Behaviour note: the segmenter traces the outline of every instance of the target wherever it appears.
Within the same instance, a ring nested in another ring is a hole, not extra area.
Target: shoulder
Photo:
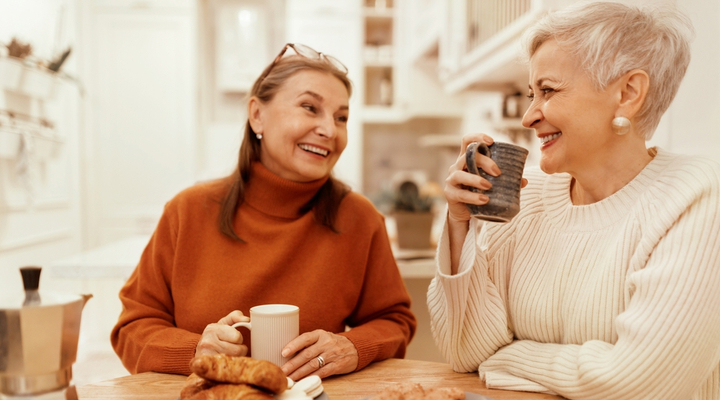
[[[675,176],[685,178],[693,174],[701,174],[695,179],[705,181],[709,184],[716,184],[720,177],[720,164],[714,160],[702,156],[680,155],[667,152],[660,150],[659,155],[667,159],[666,163],[667,165],[664,175],[669,176]]]
[[[676,197],[697,197],[711,193],[716,194],[720,191],[720,163],[708,158],[700,156],[679,155],[660,150],[657,156],[662,169],[658,176],[655,188],[665,196]]]
[[[384,216],[380,213],[369,199],[362,195],[351,190],[342,200],[338,213],[338,219],[344,224],[350,224],[350,226],[355,227],[362,225],[375,228],[381,226],[384,228],[385,221]]]
[[[340,213],[348,213],[360,216],[363,218],[382,218],[382,214],[378,211],[370,200],[366,197],[354,191],[350,191],[343,199],[340,205]]]

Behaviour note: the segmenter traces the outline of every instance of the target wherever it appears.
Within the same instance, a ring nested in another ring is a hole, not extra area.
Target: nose
[[[333,139],[337,134],[337,127],[335,121],[335,117],[331,114],[322,117],[318,124],[316,128],[316,133],[323,137],[325,137],[329,139]]]
[[[542,119],[542,113],[538,106],[537,106],[535,102],[531,102],[522,119],[522,125],[527,128],[531,128],[538,122]]]

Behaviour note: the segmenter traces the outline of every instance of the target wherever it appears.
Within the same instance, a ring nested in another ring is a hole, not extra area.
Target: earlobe
[[[636,69],[625,74],[621,90],[620,110],[619,114],[631,118],[638,113],[645,101],[649,86],[649,76],[644,70]]]
[[[248,102],[248,121],[253,131],[257,134],[263,134],[263,127],[261,115],[261,103],[257,97],[253,96]]]

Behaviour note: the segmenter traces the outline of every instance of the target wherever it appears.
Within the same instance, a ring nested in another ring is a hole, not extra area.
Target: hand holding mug
[[[248,317],[244,315],[241,311],[235,310],[217,322],[207,325],[196,347],[196,356],[203,355],[211,355],[221,353],[233,356],[245,356],[249,349],[243,343],[243,338],[241,333],[235,329],[232,324],[249,321]]]
[[[474,216],[478,218],[505,222],[517,213],[517,209],[508,212],[503,216],[498,217],[499,213],[497,208],[488,214],[496,213],[488,218],[483,217],[483,208],[488,208],[499,200],[503,199],[505,203],[500,207],[506,209],[514,202],[519,202],[519,189],[527,185],[527,180],[521,177],[524,163],[528,153],[526,149],[507,143],[500,143],[496,145],[492,138],[483,134],[474,134],[463,137],[461,151],[455,163],[450,167],[444,193],[448,203],[448,222],[467,224],[468,220]],[[493,191],[493,185],[499,185],[497,189]],[[509,202],[504,200],[509,197]],[[517,199],[513,196],[517,193]]]
[[[483,192],[473,192],[466,189],[469,187],[473,187],[484,190],[492,187],[491,183],[483,177],[475,174],[468,173],[466,166],[466,149],[469,144],[475,142],[482,142],[489,145],[493,143],[493,139],[487,135],[481,134],[465,135],[462,140],[461,151],[454,164],[450,166],[447,178],[445,182],[444,195],[448,204],[448,223],[462,223],[466,225],[472,216],[465,204],[475,204],[480,205],[485,204],[490,200]],[[494,161],[487,157],[480,157],[478,166],[492,175],[499,175],[500,171]]]
[[[466,156],[466,163],[468,171],[472,174],[482,176],[492,185],[489,189],[479,189],[472,186],[468,189],[474,192],[481,192],[489,199],[485,204],[479,205],[470,203],[466,205],[471,215],[476,218],[487,221],[504,223],[510,221],[520,210],[520,190],[523,186],[523,180],[522,176],[528,153],[528,149],[509,143],[495,142],[489,145],[483,142],[474,142],[467,145]],[[493,173],[489,174],[482,170],[478,170],[476,162],[478,153],[493,160],[501,172],[500,174]]]

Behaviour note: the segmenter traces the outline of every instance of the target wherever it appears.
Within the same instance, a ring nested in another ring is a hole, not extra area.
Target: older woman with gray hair
[[[606,2],[582,4],[546,15],[526,33],[531,105],[524,116],[522,125],[534,129],[541,149],[540,168],[526,169],[519,214],[509,223],[482,222],[470,216],[466,204],[486,204],[486,195],[469,191],[468,186],[486,190],[491,184],[484,178],[467,172],[464,148],[471,142],[493,143],[491,138],[480,133],[463,137],[461,155],[451,167],[445,190],[449,210],[438,250],[438,270],[427,295],[432,327],[437,346],[455,371],[477,371],[488,387],[554,393],[573,399],[720,399],[720,165],[712,160],[675,154],[665,149],[645,146],[677,91],[690,59],[689,41],[694,32],[688,18],[671,7],[642,8]],[[503,173],[491,159],[478,155],[476,164],[490,175]]]

